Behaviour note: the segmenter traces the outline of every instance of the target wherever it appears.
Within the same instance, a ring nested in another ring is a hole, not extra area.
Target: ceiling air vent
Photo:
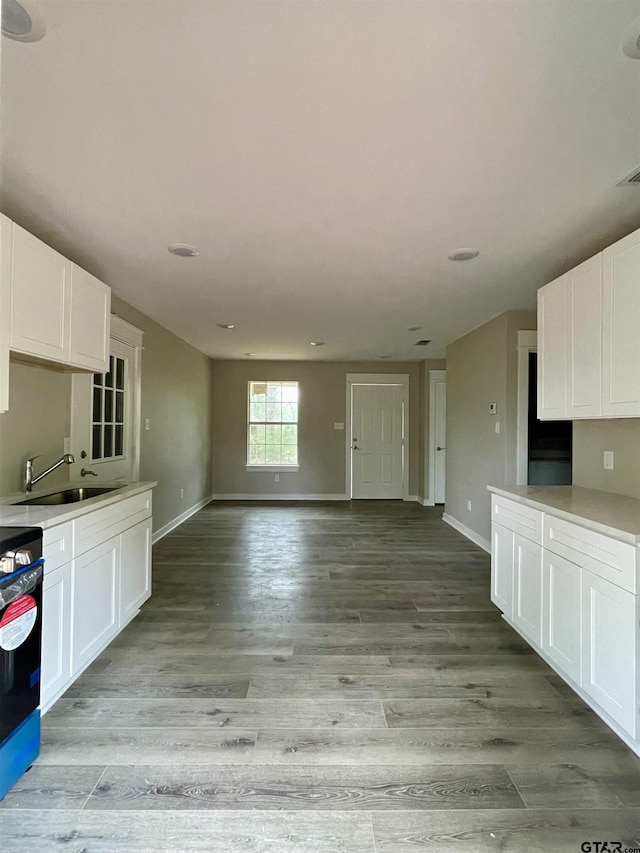
[[[415,346],[424,346],[428,345],[431,341],[426,339],[424,339],[416,342]]]
[[[640,187],[640,166],[637,166],[626,176],[623,179],[616,183],[616,186],[631,186]]]

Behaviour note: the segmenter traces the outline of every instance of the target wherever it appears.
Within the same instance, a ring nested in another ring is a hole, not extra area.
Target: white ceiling
[[[640,224],[640,190],[613,186],[640,161],[640,61],[626,58],[620,46],[628,26],[640,13],[640,0],[370,0],[256,0],[23,0],[25,7],[46,21],[45,39],[28,45],[2,38],[1,119],[2,164],[0,209],[111,285],[114,292],[204,352],[219,358],[240,358],[249,350],[261,358],[309,359],[420,358],[443,356],[448,343],[506,309],[535,307],[535,289]],[[170,242],[189,242],[201,248],[197,259],[178,259],[165,249]],[[475,262],[451,263],[446,254],[461,246],[475,246],[482,252]],[[433,340],[427,348],[414,347],[419,337]],[[236,323],[234,331],[222,331],[215,323]],[[311,339],[327,341],[323,348],[310,348]]]

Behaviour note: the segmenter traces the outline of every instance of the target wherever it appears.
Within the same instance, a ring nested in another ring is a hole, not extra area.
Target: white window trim
[[[300,466],[296,464],[297,465],[251,465],[247,464],[245,467],[248,472],[265,472],[270,473],[293,472],[297,472]]]
[[[258,472],[277,473],[298,471],[300,466],[299,462],[295,464],[264,464],[264,465],[246,462],[245,467],[246,471],[252,473]],[[246,459],[248,459],[250,446],[249,437],[249,428],[252,422],[250,416],[250,390],[252,383],[259,382],[262,380],[248,380],[247,385],[247,412]],[[299,380],[273,380],[264,380],[265,383],[295,383],[298,388],[298,419],[295,423],[299,428],[300,400],[300,384]],[[299,442],[297,440],[296,447],[299,460]]]

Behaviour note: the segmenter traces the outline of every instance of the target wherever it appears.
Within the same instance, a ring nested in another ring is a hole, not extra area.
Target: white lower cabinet
[[[71,663],[71,619],[72,597],[72,577],[71,564],[68,563],[44,575],[43,588],[42,646],[41,667],[41,704],[43,709],[48,708],[51,703],[69,684],[72,676]]]
[[[604,710],[633,738],[637,738],[636,685],[637,672],[636,667],[637,620],[638,614],[637,597],[606,580],[583,569],[583,608],[584,617],[582,651],[583,667],[582,688]]]
[[[543,558],[543,625],[542,648],[551,660],[560,668],[577,684],[581,684],[582,599],[582,572],[579,566],[557,555],[545,551]]]
[[[57,699],[135,615],[151,593],[151,492],[147,491],[71,521],[44,530],[43,546],[45,561],[43,592],[43,627],[41,675],[41,711],[46,712]],[[138,521],[144,507],[148,517]],[[117,534],[105,538],[107,530]],[[92,547],[86,550],[86,543],[91,541]],[[68,562],[61,564],[66,555]]]
[[[134,526],[121,535],[121,561],[119,603],[120,624],[123,625],[129,622],[137,612],[142,604],[151,596],[151,520],[149,519]]]
[[[542,547],[518,534],[514,534],[513,566],[514,570],[513,622],[523,635],[535,645],[541,645],[542,635]]]
[[[492,526],[491,575],[491,600],[508,618],[512,619],[513,607],[513,532],[494,522]]]
[[[578,517],[568,522],[538,509],[543,546],[496,522],[495,500],[502,502],[502,521],[520,513],[522,505],[493,495],[491,599],[502,611],[507,620],[620,736],[640,756],[640,595],[635,594],[640,587],[640,549],[629,543],[582,526]]]
[[[119,621],[119,575],[120,547],[119,538],[114,538],[87,552],[73,562],[73,592],[74,604],[72,638],[72,670],[75,672],[84,668],[105,646],[118,633]]]

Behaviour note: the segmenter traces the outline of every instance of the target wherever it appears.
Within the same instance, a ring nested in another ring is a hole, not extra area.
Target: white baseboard
[[[348,501],[349,497],[345,494],[275,494],[236,493],[232,494],[214,494],[210,500],[235,501]]]
[[[443,520],[455,529],[488,553],[491,553],[491,546],[489,541],[481,536],[473,530],[445,512],[442,517]]]
[[[208,496],[197,503],[166,524],[153,533],[152,538],[152,544],[154,544],[197,512],[210,502],[213,498]]]

